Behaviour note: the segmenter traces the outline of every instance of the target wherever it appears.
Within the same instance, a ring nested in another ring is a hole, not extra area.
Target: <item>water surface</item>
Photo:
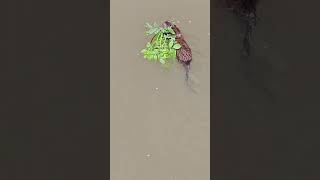
[[[210,136],[210,76],[210,43],[209,0],[159,1],[151,0],[125,1],[111,0],[111,95],[111,180],[118,180],[209,180]],[[150,63],[138,54],[150,39],[144,35],[146,21],[160,23],[169,19],[174,19],[181,30],[193,51],[193,60],[190,73],[193,88],[197,91],[196,95],[186,87],[183,67],[176,63],[169,69],[163,69],[159,63]]]

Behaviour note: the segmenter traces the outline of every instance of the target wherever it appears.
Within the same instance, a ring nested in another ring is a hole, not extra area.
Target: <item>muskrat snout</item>
[[[163,27],[173,27],[173,24],[171,22],[167,21],[165,21],[163,25],[165,26]]]

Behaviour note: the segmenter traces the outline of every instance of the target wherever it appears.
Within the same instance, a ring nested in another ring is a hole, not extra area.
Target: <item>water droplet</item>
[[[157,90],[160,88],[155,88]]]
[[[151,158],[151,154],[146,154],[145,156],[149,158],[150,156]]]
[[[189,20],[188,22],[191,23],[193,21]]]
[[[180,23],[179,19],[178,21],[177,19],[177,23]]]
[[[208,33],[208,36],[210,36],[210,33]]]

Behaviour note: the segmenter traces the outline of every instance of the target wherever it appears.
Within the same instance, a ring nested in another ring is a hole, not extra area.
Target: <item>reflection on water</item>
[[[131,1],[127,0],[123,1],[111,0],[111,7],[111,127],[111,180],[159,180],[172,179],[195,180],[209,180],[209,169],[210,99],[210,55],[209,0],[191,1],[193,0],[175,1],[165,0],[161,1],[147,0]],[[150,63],[138,54],[150,38],[144,35],[144,22],[154,22],[161,23],[167,19],[175,20],[193,51],[193,59],[190,71],[191,86],[197,93],[192,93],[185,83],[185,73],[183,67],[176,63],[169,69],[163,69],[159,63]]]
[[[313,179],[317,171],[308,165],[318,162],[314,155],[319,153],[315,145],[319,143],[316,129],[319,117],[319,87],[315,85],[319,76],[319,66],[318,57],[319,25],[307,20],[315,17],[320,1],[310,1],[306,2],[285,0],[260,0],[257,9],[257,14],[260,19],[253,33],[252,57],[248,58],[241,57],[242,43],[244,28],[240,21],[229,12],[221,8],[221,4],[217,4],[213,11],[214,40],[213,67],[213,106],[214,110],[212,114],[214,121],[212,132],[214,137],[213,142],[214,149],[213,154],[214,179],[221,180],[230,179],[257,179],[261,180],[278,179]]]

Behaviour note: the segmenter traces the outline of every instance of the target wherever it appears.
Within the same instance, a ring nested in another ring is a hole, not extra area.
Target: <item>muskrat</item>
[[[176,57],[177,61],[183,65],[185,69],[186,74],[185,75],[185,79],[188,83],[189,75],[190,66],[192,59],[192,53],[191,49],[185,40],[179,28],[174,24],[168,21],[165,21],[163,25],[165,27],[171,27],[174,32],[175,32],[176,38],[176,42],[181,45],[181,48],[176,50]]]
[[[162,27],[171,27],[172,29],[175,33],[175,39],[177,43],[181,45],[181,47],[180,48],[176,50],[176,58],[178,62],[182,64],[185,70],[185,80],[188,87],[195,93],[198,93],[190,86],[189,81],[189,74],[190,66],[192,59],[192,53],[191,49],[185,40],[180,30],[176,25],[169,21],[165,21],[162,25]],[[157,35],[154,35],[151,41],[152,43],[156,36]]]

